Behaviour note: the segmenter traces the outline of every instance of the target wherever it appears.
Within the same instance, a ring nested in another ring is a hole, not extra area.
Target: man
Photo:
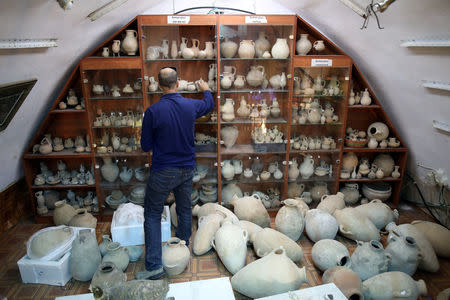
[[[160,70],[158,75],[159,85],[164,94],[158,102],[152,105],[146,110],[143,121],[141,139],[141,147],[145,152],[153,150],[150,174],[146,188],[144,211],[145,219],[144,223],[145,241],[145,270],[140,272],[136,275],[136,279],[157,279],[165,275],[162,267],[161,228],[161,217],[164,203],[170,191],[174,192],[178,222],[178,226],[176,230],[176,236],[189,244],[192,218],[191,201],[193,170],[195,166],[195,149],[194,142],[195,120],[211,111],[214,107],[214,101],[207,83],[202,80],[198,83],[199,90],[205,93],[203,100],[189,99],[183,98],[178,92],[177,69],[167,67]]]

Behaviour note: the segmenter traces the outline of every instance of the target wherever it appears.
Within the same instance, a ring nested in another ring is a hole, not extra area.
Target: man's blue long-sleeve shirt
[[[211,111],[214,107],[214,101],[210,91],[205,91],[203,100],[183,98],[179,93],[172,93],[164,94],[158,102],[148,107],[144,115],[141,138],[141,148],[146,152],[153,150],[152,163],[151,167],[153,171],[169,168],[194,168],[195,164],[195,147],[194,143],[195,125],[195,120]]]

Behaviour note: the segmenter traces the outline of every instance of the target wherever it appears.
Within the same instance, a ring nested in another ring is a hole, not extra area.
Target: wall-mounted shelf
[[[429,37],[431,38],[412,39],[404,40],[400,41],[402,42],[400,46],[403,47],[450,47],[450,39],[449,37],[443,38],[433,38]]]
[[[443,90],[450,91],[450,83],[448,82],[441,82],[437,81],[423,80],[423,86],[428,88],[437,89]]]

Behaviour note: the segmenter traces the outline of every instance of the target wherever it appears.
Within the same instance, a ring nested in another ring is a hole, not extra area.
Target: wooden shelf
[[[334,182],[338,180],[332,176],[331,178],[329,175],[322,176],[318,176],[314,175],[307,179],[302,179],[300,175],[296,180],[290,181],[289,182],[305,183],[316,182]]]
[[[369,179],[365,178],[359,179],[339,179],[340,182],[356,182],[361,183],[376,182],[380,182],[384,181],[395,182],[403,180],[400,178],[384,177],[386,178],[378,179]]]
[[[311,150],[299,150],[291,149],[290,152],[292,154],[307,154],[311,153],[326,154],[337,154],[341,152],[341,151],[338,147],[337,149],[323,150],[325,149]]]
[[[103,100],[141,100],[144,98],[141,96],[122,96],[118,97],[108,96],[95,96],[89,98],[90,101]]]
[[[91,158],[92,156],[92,152],[89,152],[77,153],[72,150],[69,150],[65,149],[65,150],[57,152],[52,152],[48,154],[36,154],[28,153],[23,156],[24,159],[43,159],[50,158],[48,159],[59,158],[67,158],[65,159],[74,158]]]
[[[382,107],[379,105],[349,105],[348,108],[350,110],[358,110],[375,109],[379,109]]]
[[[373,149],[369,148],[358,148],[344,147],[344,152],[406,152],[408,151],[407,148],[400,147],[396,148],[377,148]]]
[[[86,113],[86,110],[84,109],[79,110],[75,109],[55,109],[50,111],[50,114],[57,114],[74,113]]]
[[[234,93],[288,93],[289,91],[290,90],[280,89],[248,89],[230,90],[223,90],[222,88],[221,93],[221,94]]]
[[[284,174],[282,179],[276,179],[271,175],[270,179],[264,180],[260,179],[260,181],[255,180],[257,178],[254,174],[251,178],[247,178],[240,174],[239,178],[234,178],[230,180],[225,180],[224,178],[224,184],[234,183],[239,184],[265,184],[270,183],[277,184],[283,184],[284,182]]]
[[[97,153],[96,152],[95,157],[103,158],[101,157],[134,157],[138,156],[138,157],[142,156],[146,156],[149,154],[145,152],[113,152],[111,153]]]
[[[144,60],[145,63],[158,62],[163,62],[174,61],[181,62],[198,61],[203,61],[207,62],[216,61],[216,59],[202,59],[192,58],[194,59],[177,58],[175,59],[170,58],[166,59],[155,59],[151,60],[147,59]]]
[[[292,59],[289,57],[285,59],[271,58],[259,58],[255,57],[253,58],[222,58],[219,60],[224,61],[273,61],[277,62],[282,61],[288,62]]]
[[[293,97],[298,98],[313,98],[326,99],[328,98],[334,100],[344,100],[345,96],[339,95],[341,96],[335,96],[317,95],[303,95],[299,94],[301,95],[293,95]]]
[[[79,189],[96,188],[95,184],[93,185],[89,185],[85,184],[81,185],[82,184],[74,185],[64,185],[60,184],[52,185],[47,184],[43,185],[32,185],[31,188],[34,189],[38,190],[40,189],[44,190],[55,189]]]
[[[133,126],[92,126],[93,129],[118,129],[125,128],[136,129],[140,129],[141,127],[140,125],[139,127]]]
[[[221,154],[223,155],[238,154],[257,154],[261,155],[270,154],[275,154],[286,153],[286,150],[282,151],[277,151],[269,152],[271,151],[265,152],[255,152],[253,146],[250,144],[237,144],[239,145],[234,145],[232,148],[228,149],[224,146],[221,147]]]
[[[288,121],[281,117],[279,118],[268,118],[266,119],[258,118],[254,120],[250,119],[244,119],[236,118],[235,120],[231,121],[221,121],[221,125],[240,124],[252,124],[264,122],[266,124],[286,124],[287,122]]]
[[[340,126],[344,124],[341,122],[334,122],[332,123],[327,123],[323,124],[319,123],[314,124],[310,123],[302,124],[297,123],[295,124],[291,124],[291,126],[324,126],[322,127],[331,126]]]

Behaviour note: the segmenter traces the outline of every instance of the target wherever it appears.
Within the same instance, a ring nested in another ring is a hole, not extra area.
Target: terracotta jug
[[[246,77],[247,81],[248,84],[253,87],[257,87],[261,85],[262,84],[264,80],[264,76],[265,70],[263,66],[259,65],[260,66],[254,65],[250,67],[250,70]]]
[[[418,266],[419,262],[423,257],[418,248],[414,238],[408,236],[404,237],[395,234],[391,235],[386,248],[385,251],[391,255],[391,259],[389,263],[388,271],[400,271],[405,273],[411,276],[415,273]]]
[[[362,282],[358,275],[353,271],[347,267],[339,266],[335,266],[330,268],[325,271],[322,277],[322,283],[325,284],[330,283],[334,283],[347,298],[348,299],[365,299],[362,290]]]
[[[408,275],[402,272],[385,272],[387,273],[382,273],[363,281],[363,292],[365,299],[393,299],[414,300],[419,298],[419,295],[427,296],[427,290],[425,282],[421,280],[416,281]]]
[[[224,219],[225,215],[219,212],[220,213],[215,213],[204,216],[200,216],[198,220],[198,229],[195,235],[193,243],[193,250],[194,254],[199,255],[203,255],[211,249],[212,245],[212,241],[216,232],[220,227],[220,222]],[[208,203],[204,205],[212,204],[213,203]]]

